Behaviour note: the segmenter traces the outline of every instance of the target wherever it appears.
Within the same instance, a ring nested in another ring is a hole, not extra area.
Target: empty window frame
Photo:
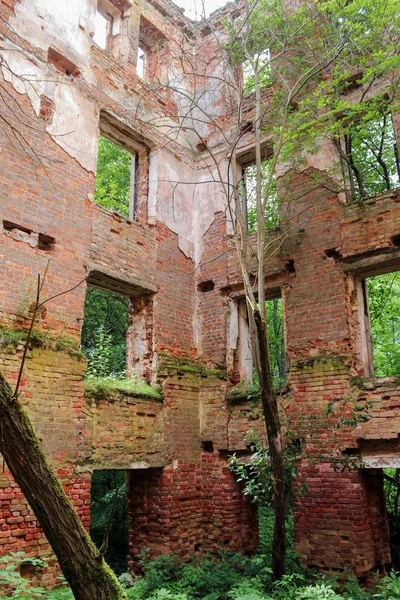
[[[162,80],[161,69],[169,69],[168,60],[165,53],[168,48],[168,41],[165,35],[152,23],[144,17],[140,17],[139,37],[137,55],[137,65],[136,72],[139,77],[146,80],[157,81]],[[164,55],[164,59],[160,61],[160,53]]]
[[[270,364],[273,383],[273,388],[278,389],[285,385],[286,381],[286,363],[285,344],[284,331],[283,308],[282,297],[276,297],[266,300],[265,306],[268,330],[268,337],[270,356]]]
[[[267,48],[255,53],[253,57],[253,65],[249,60],[245,60],[242,64],[243,86],[243,93],[245,96],[251,94],[255,89],[255,71],[258,75],[261,89],[262,89],[271,84],[271,73],[270,52],[268,48]]]
[[[393,122],[390,111],[385,108],[372,111],[371,119],[365,122],[346,124],[345,132],[340,140],[336,140],[336,145],[339,151],[345,172],[345,177],[349,179],[350,187],[350,199],[359,200],[396,188],[400,185],[400,168],[398,150]]]
[[[400,374],[400,271],[369,277],[362,281],[364,293],[364,310],[366,321],[367,336],[370,338],[365,342],[371,347],[366,349],[372,354],[373,362],[369,370],[371,375],[373,371],[377,377],[396,375]]]
[[[140,46],[138,46],[137,59],[137,63],[136,72],[137,74],[140,78],[144,79],[145,75],[145,69],[146,53],[144,49]]]
[[[121,16],[120,11],[115,7],[111,1],[107,0],[98,0],[95,18],[95,26],[93,38],[94,42],[100,47],[105,50],[109,49],[111,39],[116,32],[114,31],[116,22],[118,22]]]
[[[270,355],[270,364],[273,387],[279,389],[285,385],[287,376],[286,371],[286,359],[284,330],[283,307],[282,297],[276,296],[266,300],[265,305],[266,315],[268,330],[268,339]],[[241,379],[246,379],[251,383],[256,377],[255,370],[252,365],[250,334],[246,306],[244,302],[239,304],[239,367]]]
[[[248,162],[240,161],[240,165],[242,178],[240,182],[240,193],[242,197],[242,201],[243,211],[247,225],[248,232],[251,233],[257,230],[257,169],[254,159]],[[271,172],[272,156],[268,156],[263,159],[261,165],[261,200],[267,196],[264,215],[264,225],[267,230],[274,230],[279,224],[279,207],[275,174]]]
[[[100,135],[98,149],[98,157],[94,197],[94,201],[100,205],[129,219],[134,221],[136,214],[139,165],[139,155],[138,151],[130,152],[124,148],[104,137]]]
[[[129,310],[130,302],[127,297],[108,291],[88,286],[87,289],[84,310],[84,318],[81,339],[81,349],[88,362],[86,377],[95,378],[111,377],[119,379],[126,377],[126,339],[129,326]]]

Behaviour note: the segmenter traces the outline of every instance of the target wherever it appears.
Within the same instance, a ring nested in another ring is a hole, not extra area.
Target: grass
[[[149,399],[158,401],[162,400],[162,394],[160,388],[153,387],[144,381],[134,377],[126,378],[122,378],[113,376],[101,377],[89,376],[84,382],[84,387],[85,395],[100,399],[105,399],[118,393],[128,396],[134,396],[140,398]]]

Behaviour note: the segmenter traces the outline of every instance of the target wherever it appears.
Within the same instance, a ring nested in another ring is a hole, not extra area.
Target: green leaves
[[[93,288],[88,287],[85,303],[81,343],[81,348],[88,360],[87,376],[98,377],[104,377],[126,374],[126,333],[129,325],[128,308],[129,302],[128,298]]]
[[[7,590],[6,596],[18,600],[33,600],[43,598],[50,600],[73,600],[73,596],[70,590],[63,585],[56,590],[50,591],[40,586],[42,571],[47,568],[47,560],[28,556],[23,552],[19,552],[14,552],[0,558],[0,593],[2,598],[2,592]],[[31,565],[33,568],[32,578],[25,579],[20,573],[20,569],[21,565]]]
[[[366,281],[368,292],[368,299],[373,347],[375,375],[380,377],[400,374],[400,272],[396,272],[369,278]]]
[[[129,216],[130,189],[131,181],[131,154],[127,151],[103,137],[100,137],[99,140],[96,182],[94,197],[95,202],[108,209],[126,217]]]

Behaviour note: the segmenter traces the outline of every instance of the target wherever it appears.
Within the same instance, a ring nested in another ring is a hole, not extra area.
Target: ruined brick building
[[[225,201],[218,185],[212,182],[203,149],[191,129],[178,121],[186,106],[166,83],[174,76],[181,87],[207,99],[220,119],[231,110],[230,98],[223,86],[216,93],[204,77],[197,81],[180,79],[183,46],[192,53],[212,51],[214,40],[210,26],[190,22],[169,0],[72,0],[56,4],[50,0],[0,0],[1,188],[0,254],[1,258],[0,312],[2,337],[1,370],[15,382],[23,346],[17,336],[26,326],[38,276],[51,258],[43,293],[48,297],[73,289],[47,303],[40,312],[36,340],[29,353],[20,395],[43,440],[44,447],[85,525],[89,525],[91,476],[98,469],[127,470],[131,519],[130,564],[134,567],[143,548],[186,556],[225,547],[248,553],[257,546],[257,521],[254,505],[244,498],[226,463],[230,452],[248,450],[244,435],[249,427],[246,398],[226,399],[229,387],[249,374],[248,338],[241,281],[235,255],[229,251]],[[359,204],[347,203],[325,188],[309,190],[300,174],[294,184],[302,206],[310,205],[301,233],[296,230],[268,263],[265,284],[269,297],[283,297],[286,353],[290,359],[290,381],[284,396],[288,413],[298,416],[322,414],[327,403],[349,398],[374,401],[370,420],[354,429],[334,430],[320,426],[307,438],[300,470],[308,485],[295,510],[297,548],[304,562],[319,567],[352,567],[359,575],[389,562],[382,470],[383,466],[400,466],[400,390],[396,378],[368,379],[373,373],[364,280],[371,275],[399,269],[400,209],[396,190]],[[162,384],[163,399],[153,400],[117,394],[101,399],[84,392],[83,380],[86,364],[78,351],[87,285],[114,291],[130,298],[127,363],[141,378]],[[134,159],[130,219],[107,210],[93,202],[99,134],[127,149]],[[21,548],[33,555],[49,555],[49,546],[23,497],[5,469],[0,475],[0,543],[2,555]],[[306,456],[330,451],[336,456],[362,453],[365,469],[335,472],[331,461],[314,462]],[[313,156],[313,167],[324,172],[332,158],[326,147]],[[237,160],[250,160],[252,135],[244,136]],[[106,15],[103,42],[93,39],[97,14]],[[138,46],[144,54],[146,74],[138,74]],[[209,59],[209,73],[219,73],[220,66]],[[398,112],[393,121],[399,140],[400,120]],[[217,152],[222,140],[213,142]]]

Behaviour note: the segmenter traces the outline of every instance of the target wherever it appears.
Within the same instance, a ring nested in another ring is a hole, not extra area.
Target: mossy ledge
[[[55,351],[64,352],[79,359],[85,359],[84,355],[80,352],[78,342],[69,336],[62,336],[56,337],[33,329],[29,344],[30,348],[36,348],[49,349]],[[15,352],[20,346],[24,346],[26,342],[28,333],[24,330],[20,329],[12,329],[0,324],[0,349],[10,352]]]
[[[228,404],[232,404],[250,401],[258,401],[260,398],[260,391],[258,383],[254,383],[250,384],[248,381],[244,380],[237,385],[231,388],[227,393],[225,397]]]
[[[343,354],[336,354],[332,352],[324,352],[314,356],[308,356],[300,358],[294,362],[293,367],[298,370],[304,370],[312,368],[319,368],[323,370],[334,369],[347,369],[351,363],[351,357]]]
[[[165,353],[159,353],[159,371],[175,371],[182,374],[187,373],[197,374],[201,377],[209,377],[213,376],[224,381],[227,377],[226,371],[219,369],[208,369],[203,365],[192,359],[178,357]]]
[[[129,378],[123,379],[112,377],[91,377],[84,380],[84,390],[85,396],[97,400],[107,399],[108,400],[117,400],[117,396],[121,394],[127,396],[156,401],[163,401],[162,390],[158,387],[153,387],[146,382],[135,378]]]

